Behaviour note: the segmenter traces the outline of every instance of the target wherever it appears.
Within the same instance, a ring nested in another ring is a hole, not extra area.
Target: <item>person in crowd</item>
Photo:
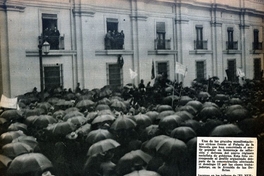
[[[144,81],[142,78],[138,86],[138,88],[141,93],[144,93],[145,92],[145,88]]]
[[[111,49],[112,47],[111,48],[112,35],[110,30],[109,30],[106,35],[105,38],[105,47],[106,51],[107,49]]]
[[[51,41],[50,45],[51,49],[59,49],[59,39],[60,33],[56,26],[55,26],[53,30],[51,30],[50,35],[52,43]]]
[[[75,89],[75,93],[81,93],[80,83],[78,81],[76,88]]]

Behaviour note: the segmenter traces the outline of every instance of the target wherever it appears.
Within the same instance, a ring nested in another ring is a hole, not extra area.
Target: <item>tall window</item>
[[[261,65],[261,59],[259,58],[255,58],[254,61],[254,79],[259,80],[262,78]]]
[[[108,18],[106,19],[107,27],[107,31],[109,31],[114,32],[112,31],[118,32],[118,19],[112,18]]]
[[[158,62],[156,65],[157,69],[156,69],[158,74],[163,75],[161,74],[166,74],[169,78],[169,63],[167,62]]]
[[[165,22],[157,22],[156,25],[156,31],[157,39],[156,37],[157,41],[157,49],[165,49],[165,32],[166,34],[165,29]]]
[[[196,26],[196,49],[203,49],[203,27],[199,25],[200,26]]]
[[[234,49],[234,44],[233,31],[234,31],[233,28],[228,28],[227,31],[228,39],[227,44],[227,48],[230,49]]]
[[[204,79],[205,77],[206,71],[205,66],[205,62],[203,61],[196,61],[196,78],[199,79]]]
[[[258,29],[254,29],[253,34],[253,48],[254,50],[261,49],[262,49],[262,46],[260,46],[259,39],[259,30]]]
[[[228,80],[233,82],[237,80],[236,77],[236,71],[237,73],[236,64],[236,60],[234,59],[230,59],[232,60],[228,60],[228,67],[227,72]]]
[[[53,89],[58,87],[63,86],[62,68],[62,65],[46,65],[48,66],[44,66],[44,79],[45,89]]]
[[[123,82],[123,76],[122,69],[119,64],[107,64],[107,66],[108,72],[107,70],[108,76],[107,74],[108,80],[108,85],[109,85],[113,88],[118,88],[116,87],[122,86]]]

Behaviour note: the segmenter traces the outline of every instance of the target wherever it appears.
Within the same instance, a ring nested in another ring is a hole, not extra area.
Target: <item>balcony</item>
[[[194,43],[194,50],[207,50],[208,49],[207,45],[208,41],[206,40],[207,41],[201,40],[195,40]]]
[[[154,43],[155,50],[171,50],[171,39],[156,39],[155,38]]]
[[[238,41],[232,41],[234,42],[230,41],[227,41],[226,44],[226,49],[229,50],[238,50]]]
[[[64,35],[62,36],[46,36],[44,40],[42,36],[38,36],[39,43],[40,42],[44,41],[43,40],[47,41],[50,45],[50,50],[63,50],[65,49],[64,44],[64,40],[65,36]]]
[[[252,45],[252,50],[262,50],[262,42],[253,42]]]
[[[113,34],[112,32],[108,32],[105,36],[104,40],[105,46],[105,50],[123,50],[124,48],[124,37],[125,37],[123,32],[121,31],[122,32],[115,33]]]

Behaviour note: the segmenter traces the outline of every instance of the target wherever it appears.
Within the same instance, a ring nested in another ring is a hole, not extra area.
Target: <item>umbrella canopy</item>
[[[70,122],[66,121],[67,122],[61,122],[48,125],[46,129],[48,132],[54,135],[60,135],[64,136],[74,131],[75,129],[76,131],[77,126]]]
[[[210,136],[217,137],[236,137],[241,135],[242,133],[241,129],[236,125],[234,124],[222,124],[224,125],[220,125],[214,128],[210,135]]]
[[[1,117],[9,121],[14,120],[16,120],[22,118],[22,112],[18,110],[5,110],[0,116]]]
[[[157,118],[157,120],[160,120],[167,116],[174,114],[175,114],[175,111],[171,110],[164,110],[166,111],[162,111],[161,114],[160,112]]]
[[[125,176],[160,176],[160,174],[156,172],[152,171],[144,170],[140,170],[138,171],[134,171],[128,174],[124,175]]]
[[[181,126],[185,126],[190,127],[196,132],[201,128],[201,123],[200,123],[196,120],[191,119],[187,120],[182,123],[181,122]]]
[[[27,130],[27,125],[23,123],[17,122],[10,124],[7,130],[10,131],[16,131],[20,130],[24,132],[24,134]]]
[[[130,152],[125,154],[125,155],[120,158],[117,164],[117,172],[122,175],[132,172],[135,169],[132,167],[136,166],[140,166],[139,165],[143,166],[147,164],[152,158],[152,156],[146,153],[141,150],[134,150]]]
[[[200,112],[203,107],[203,105],[200,101],[192,100],[193,101],[189,101],[186,105],[192,106],[194,108],[199,112],[199,110]]]
[[[38,103],[36,107],[39,108],[43,109],[46,113],[53,109],[53,106],[48,102],[40,102],[42,103]]]
[[[185,111],[193,115],[194,117],[197,113],[197,110],[191,106],[189,105],[184,105],[186,106],[181,106],[179,109],[179,111]]]
[[[97,154],[106,152],[112,149],[116,148],[121,145],[120,144],[114,140],[112,139],[106,139],[95,143],[91,146],[90,147],[88,151],[87,156],[92,156],[97,155]]]
[[[75,132],[79,135],[83,136],[87,136],[91,130],[91,124],[88,123],[78,128]]]
[[[51,97],[47,99],[47,102],[51,104],[52,105],[58,104],[56,103],[60,101],[61,100],[57,97]]]
[[[93,144],[102,140],[107,139],[114,139],[114,137],[108,130],[102,129],[99,129],[92,131],[87,135],[86,140],[89,144]]]
[[[83,116],[77,116],[70,118],[66,121],[70,122],[79,127],[80,126],[84,125],[87,121],[87,119]]]
[[[204,101],[208,100],[211,96],[208,92],[204,92],[203,91],[199,92],[198,96],[197,96],[199,100]]]
[[[156,147],[156,151],[162,155],[168,157],[172,159],[180,160],[186,154],[187,148],[186,144],[182,141],[181,140],[169,137],[170,138],[163,139],[165,140],[160,141]]]
[[[217,108],[219,108],[218,105],[212,102],[204,102],[203,104],[203,108],[205,107],[209,107],[208,106],[210,107],[213,106]]]
[[[110,129],[115,131],[122,130],[132,129],[136,127],[137,126],[136,122],[135,122],[126,115],[120,114],[117,119],[113,122],[110,128]]]
[[[193,119],[194,117],[192,114],[185,110],[180,110],[182,111],[177,111],[175,114],[179,116],[180,116],[183,121]]]
[[[142,133],[140,134],[142,141],[145,141],[150,139],[155,136],[161,135],[162,131],[160,130],[158,125],[151,125],[147,127],[142,131]]]
[[[207,106],[209,107],[205,107],[200,111],[199,116],[199,118],[204,121],[206,121],[208,119],[220,119],[222,116],[222,114],[220,110],[218,110],[220,109],[213,106]]]
[[[226,116],[229,122],[235,122],[240,121],[249,117],[249,113],[247,109],[243,108],[237,108],[239,109],[229,110],[226,114]]]
[[[7,171],[7,173],[10,175],[23,174],[29,173],[27,174],[37,173],[41,174],[44,171],[48,169],[51,169],[53,166],[50,160],[42,154],[40,153],[30,153],[28,154],[24,154],[16,157],[11,163]]]
[[[168,132],[169,135],[171,131],[172,130],[177,127],[180,126],[180,125],[183,121],[180,116],[173,114],[175,115],[171,115],[164,118],[160,120],[159,124],[159,128],[164,131]]]
[[[56,123],[57,121],[56,119],[51,116],[47,115],[40,115],[38,116],[31,116],[27,118],[26,119],[26,124],[29,124],[27,125],[39,128],[44,128],[48,126],[50,124]]]
[[[9,168],[8,167],[11,162],[13,160],[8,157],[4,155],[1,155],[0,153],[0,170],[3,169]]]
[[[21,131],[9,131],[11,132],[6,132],[2,134],[1,133],[0,139],[1,143],[0,141],[0,145],[4,145],[8,143],[11,143],[12,141],[20,136],[27,136]]]
[[[15,142],[21,142],[26,144],[32,147],[34,151],[37,149],[38,145],[37,139],[32,136],[19,136],[19,137],[14,139],[13,141],[12,139],[12,143]]]
[[[110,105],[111,103],[111,102],[108,98],[104,97],[104,98],[96,102],[99,104],[101,104]]]
[[[112,92],[110,88],[108,87],[104,87],[100,89],[99,96],[101,98],[107,97],[111,96]]]
[[[156,147],[160,141],[162,141],[170,137],[166,135],[159,135],[157,136],[156,136],[152,138],[148,141],[147,141],[144,143],[143,144],[141,149],[146,152],[151,153],[155,153],[156,151]]]
[[[219,102],[221,103],[230,101],[229,100],[229,96],[228,96],[224,94],[216,94],[214,98],[214,102],[216,103],[220,103]]]
[[[73,117],[80,116],[84,116],[81,112],[77,111],[71,111],[67,113],[66,114],[63,118],[64,121],[66,121],[71,118]]]
[[[163,111],[172,110],[173,110],[171,106],[169,105],[159,105],[157,108],[157,110],[159,113]]]
[[[102,123],[110,121],[111,122],[115,120],[115,116],[107,114],[103,115],[100,115],[95,118],[92,122],[92,124]]]
[[[21,142],[11,142],[13,143],[9,143],[3,146],[2,149],[4,155],[10,157],[10,158],[14,158],[22,154],[29,153],[30,153],[34,151],[32,147],[25,143]]]
[[[46,112],[42,109],[40,108],[37,108],[33,109],[27,109],[23,110],[23,117],[28,118],[26,117],[33,116],[37,116],[45,113]]]
[[[153,122],[156,120],[159,114],[157,111],[149,111],[145,113],[146,115],[150,117]]]
[[[82,100],[77,103],[75,107],[79,108],[80,109],[91,109],[95,104],[92,100],[86,99],[87,100]]]
[[[95,107],[95,111],[109,110],[110,110],[110,106],[106,104],[99,104]]]
[[[67,101],[63,99],[60,99],[55,105],[56,108],[59,109],[65,110],[66,109],[70,107],[73,107],[74,106],[74,102],[72,101]]]
[[[171,137],[181,140],[185,142],[187,142],[191,139],[197,136],[196,135],[196,134],[194,130],[190,127],[186,127],[180,126],[182,127],[178,127],[173,130],[172,129],[171,136]]]
[[[179,100],[179,97],[176,95],[171,95],[164,97],[162,100],[162,104],[169,105],[170,105],[175,101]]]
[[[178,105],[183,106],[187,104],[188,102],[193,100],[191,97],[187,96],[181,96],[178,102]]]
[[[129,117],[136,122],[138,127],[140,127],[144,128],[152,124],[152,121],[149,116],[148,116],[144,114],[138,113],[140,114],[138,114],[134,116]]]
[[[229,100],[229,104],[233,105],[237,104],[242,105],[243,103],[243,101],[239,98],[232,98]]]
[[[62,120],[63,118],[66,114],[67,113],[63,110],[58,110],[54,112],[52,116],[56,119],[58,120]]]
[[[123,112],[127,112],[127,106],[126,105],[123,101],[117,100],[114,101],[113,100],[110,106],[111,108],[117,111]]]

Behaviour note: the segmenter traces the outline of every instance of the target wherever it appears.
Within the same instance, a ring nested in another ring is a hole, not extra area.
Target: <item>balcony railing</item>
[[[195,40],[194,43],[194,48],[195,50],[200,49],[207,50],[208,49],[207,44],[208,43],[206,39],[206,41],[202,40]]]
[[[171,39],[156,39],[154,40],[155,46],[155,50],[170,50],[171,48]]]
[[[238,41],[232,41],[234,42],[228,41],[226,43],[226,49],[229,50],[238,50]]]
[[[47,41],[50,45],[50,49],[53,50],[63,50],[65,49],[64,44],[64,40],[65,36],[45,36],[45,38],[41,37],[43,36],[38,36],[39,43],[40,42],[44,41],[43,40]]]
[[[253,42],[252,45],[253,50],[262,50],[262,42]]]

